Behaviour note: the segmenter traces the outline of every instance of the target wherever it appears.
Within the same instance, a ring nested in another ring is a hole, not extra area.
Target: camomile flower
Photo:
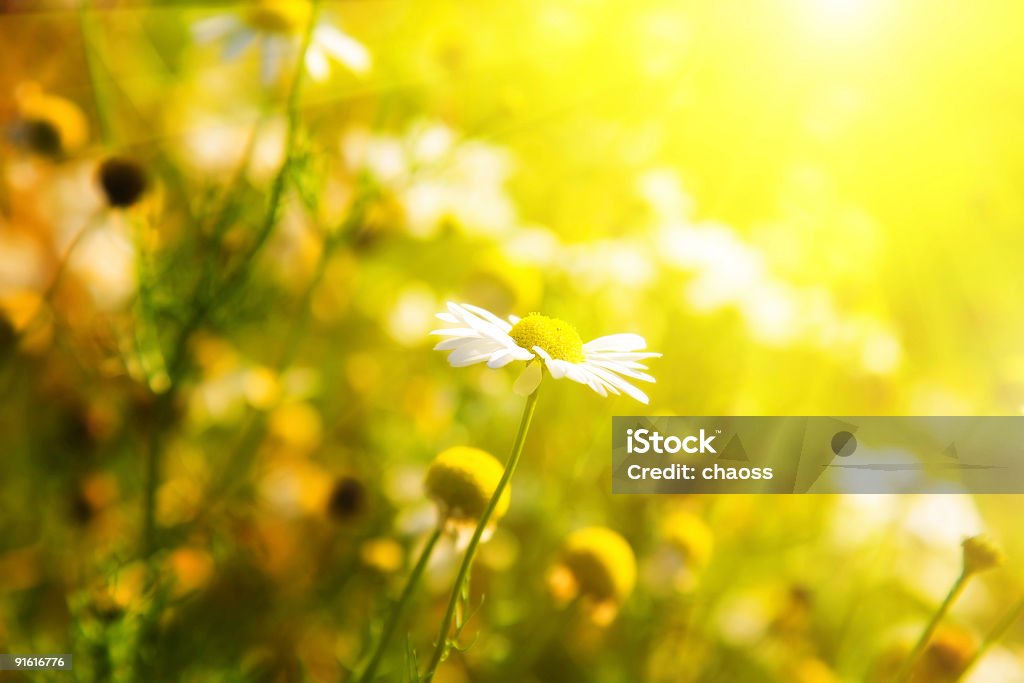
[[[590,616],[598,625],[607,625],[613,620],[622,604],[632,591],[636,580],[636,565],[635,556],[630,545],[621,535],[610,529],[602,527],[588,527],[573,532],[565,540],[560,561],[554,567],[548,577],[549,590],[558,602],[565,603],[577,597],[584,599]]]
[[[650,358],[661,357],[661,353],[645,352],[646,340],[637,334],[614,334],[583,343],[575,328],[561,320],[534,313],[522,318],[512,316],[506,321],[483,309],[469,304],[447,303],[448,311],[436,315],[439,319],[454,326],[431,332],[446,338],[435,346],[435,350],[451,351],[447,360],[454,368],[483,363],[494,369],[503,367],[515,361],[527,361],[527,368],[516,382],[515,390],[530,395],[541,381],[543,365],[554,379],[567,378],[588,386],[602,396],[624,393],[646,405],[648,396],[630,383],[627,379],[655,382],[654,378],[642,371],[648,369],[638,361]]]
[[[202,20],[193,25],[193,35],[200,44],[222,39],[224,46],[222,54],[225,59],[235,59],[256,40],[261,44],[261,76],[264,82],[272,82],[280,73],[282,66],[292,59],[300,49],[303,32],[312,14],[312,4],[307,0],[258,0],[246,8],[242,14],[221,14]],[[321,20],[313,29],[305,60],[306,70],[314,80],[324,81],[330,73],[329,58],[333,58],[355,73],[360,75],[369,71],[373,59],[364,45],[329,23]]]
[[[437,503],[442,527],[455,537],[458,546],[463,547],[468,543],[478,521],[482,517],[503,474],[503,465],[490,454],[480,449],[456,445],[443,451],[432,462],[427,471],[424,483],[427,495]],[[506,487],[501,494],[484,534],[485,539],[490,537],[497,523],[507,510],[510,502],[510,490]]]
[[[88,138],[88,120],[79,106],[72,101],[47,92],[36,82],[23,82],[15,89],[14,98],[18,114],[18,119],[11,131],[13,141],[20,146],[44,156],[59,157],[75,152],[85,144]]]

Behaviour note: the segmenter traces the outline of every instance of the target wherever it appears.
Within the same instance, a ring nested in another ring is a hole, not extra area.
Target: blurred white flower
[[[863,341],[863,348],[861,357],[862,367],[869,372],[882,375],[891,373],[899,366],[902,356],[902,347],[898,339],[889,331],[875,325],[867,327]]]
[[[0,292],[7,290],[36,291],[40,294],[55,283],[54,278],[63,268],[84,285],[97,308],[108,311],[120,308],[134,295],[136,284],[136,257],[131,224],[116,212],[107,211],[97,182],[95,160],[88,159],[63,167],[50,177],[30,176],[29,181],[41,184],[39,216],[46,228],[30,239],[0,224]]]
[[[690,279],[683,285],[682,294],[687,304],[697,311],[709,313],[729,306],[739,313],[752,336],[761,343],[772,345],[803,343],[846,356],[862,370],[877,375],[891,374],[899,368],[904,353],[900,340],[883,322],[865,315],[845,314],[838,310],[828,290],[823,287],[794,285],[772,273],[765,252],[746,241],[732,226],[716,222],[695,223],[692,219],[692,204],[673,171],[661,169],[647,173],[639,179],[638,193],[655,215],[655,255],[668,266],[689,273]]]
[[[993,681],[999,681],[1003,683],[1024,683],[1024,668],[1018,655],[1003,647],[997,646],[985,655],[971,671],[964,678],[965,683],[987,683]]]
[[[506,256],[517,262],[538,266],[548,266],[561,263],[560,256],[561,246],[557,235],[548,228],[541,226],[522,226],[503,240],[501,246]]]
[[[136,264],[135,249],[123,226],[112,221],[95,229],[85,231],[69,257],[68,269],[83,280],[98,308],[112,310],[120,307],[133,295],[136,285]]]
[[[248,164],[243,170],[254,182],[266,182],[273,176],[283,162],[286,142],[286,123],[283,116],[262,117],[259,112],[250,110],[236,111],[230,115],[218,114],[199,107],[191,107],[183,112],[175,112],[176,126],[180,126],[182,144],[175,147],[174,152],[196,172],[218,175],[237,171],[242,163]],[[215,90],[224,86],[215,79],[208,89]]]
[[[611,239],[563,245],[557,259],[558,265],[572,276],[573,280],[585,291],[591,292],[609,286],[618,291],[625,289],[642,289],[653,281],[656,271],[651,252],[646,246],[628,240]]]
[[[838,495],[830,519],[832,543],[855,554],[868,550],[879,555],[907,590],[929,601],[939,601],[948,590],[951,576],[960,565],[962,556],[961,541],[985,531],[985,525],[972,496],[964,494],[919,494],[898,496],[883,494]],[[984,595],[977,586],[970,588],[968,597],[956,609],[967,609],[983,600]]]
[[[573,327],[563,321],[534,313],[522,319],[512,316],[506,321],[483,309],[472,305],[449,303],[447,313],[436,314],[438,318],[457,327],[435,330],[432,334],[448,337],[435,346],[435,350],[450,350],[449,363],[454,367],[463,367],[484,362],[491,368],[500,368],[515,361],[528,362],[527,367],[516,384],[520,393],[533,393],[541,379],[541,362],[554,379],[567,378],[588,386],[602,396],[624,393],[643,403],[648,403],[648,396],[623,378],[652,382],[656,380],[644,372],[648,368],[637,361],[662,355],[644,351],[647,342],[641,336],[633,334],[617,334],[601,337],[584,344]]]
[[[342,141],[342,152],[351,171],[368,173],[375,182],[392,192],[404,210],[408,232],[416,237],[430,238],[446,223],[451,223],[467,234],[491,236],[508,233],[517,224],[517,210],[504,188],[513,166],[511,156],[501,148],[478,141],[458,141],[455,132],[439,123],[420,123],[414,125],[401,137],[358,130],[350,131]]]
[[[44,250],[37,240],[16,231],[0,220],[0,294],[23,289],[41,289],[44,283],[44,275],[48,269]]]
[[[683,189],[674,171],[670,169],[654,169],[643,174],[638,181],[638,190],[640,195],[657,215],[663,217],[669,216],[678,218],[689,217],[693,209],[693,200]]]
[[[733,230],[727,226],[715,223],[697,226],[686,224],[669,224],[659,232],[659,252],[667,263],[681,269],[693,271],[695,276],[686,291],[689,302],[699,311],[712,311],[727,305],[737,305],[765,279],[765,268],[762,255],[741,241]]]
[[[364,129],[355,129],[346,133],[341,142],[342,153],[346,163],[350,169],[367,173],[380,183],[386,185],[399,182],[409,174],[408,155],[401,139],[393,136],[372,133]]]
[[[261,76],[265,84],[276,80],[284,66],[295,59],[301,47],[303,32],[312,15],[310,3],[296,0],[259,0],[248,7],[241,15],[234,13],[217,15],[196,22],[191,29],[198,44],[220,40],[224,42],[223,59],[235,59],[254,42],[260,43]],[[321,82],[329,76],[331,57],[358,75],[368,72],[372,63],[371,55],[363,44],[326,21],[319,21],[313,28],[309,46],[305,55],[305,68],[312,78]]]
[[[408,346],[418,345],[429,334],[434,321],[434,313],[438,303],[430,289],[421,283],[405,287],[399,295],[386,320],[386,328],[392,338],[399,343]]]

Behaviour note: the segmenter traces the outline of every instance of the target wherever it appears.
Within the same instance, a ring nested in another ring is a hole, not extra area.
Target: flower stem
[[[106,83],[101,80],[99,59],[97,55],[101,38],[94,14],[94,8],[91,2],[83,2],[79,9],[79,21],[83,52],[87,70],[91,81],[93,99],[99,132],[98,136],[101,143],[108,146],[114,142],[114,130],[107,95]]]
[[[463,588],[466,582],[483,534],[498,503],[517,467],[522,453],[525,441],[535,410],[539,391],[539,387],[528,396],[513,447],[504,471],[475,529],[465,553],[453,586],[446,612],[442,620],[441,626],[433,654],[422,680],[425,683],[432,681],[438,667],[448,651],[448,636]]]
[[[971,573],[963,570],[951,587],[942,603],[933,615],[894,679],[894,683],[903,683],[908,680],[913,665],[925,649],[936,629],[950,607],[963,590]]]
[[[961,673],[953,682],[954,683],[963,679],[968,673],[994,644],[1000,640],[1014,623],[1019,619],[1024,611],[1024,599],[1020,599],[1014,606],[992,630],[985,638],[968,662]]]
[[[442,525],[438,525],[428,539],[413,569],[397,602],[392,609],[391,613],[380,635],[373,654],[361,676],[357,679],[358,683],[369,683],[374,680],[377,670],[403,611],[422,575],[437,543],[442,534]]]
[[[146,570],[145,584],[147,591],[155,590],[160,576],[153,557],[158,548],[156,511],[165,443],[164,435],[187,361],[189,341],[212,311],[215,303],[220,303],[244,283],[249,269],[278,223],[298,136],[300,91],[305,67],[305,58],[318,17],[321,0],[312,0],[312,12],[301,41],[295,72],[289,86],[286,102],[286,133],[284,157],[271,186],[268,207],[253,244],[244,255],[241,263],[227,275],[216,290],[215,300],[202,300],[199,295],[210,283],[202,282],[197,290],[192,310],[179,330],[167,363],[168,385],[157,397],[144,468],[143,511],[141,554]],[[135,679],[147,680],[156,648],[156,614],[144,614],[140,624],[135,659]]]
[[[285,128],[284,157],[274,177],[269,190],[268,207],[262,223],[256,232],[253,242],[248,248],[239,265],[226,276],[220,288],[219,296],[222,300],[227,298],[228,294],[240,289],[247,281],[250,269],[261,251],[271,236],[280,219],[283,208],[286,191],[294,164],[295,151],[299,136],[300,113],[299,109],[301,88],[305,71],[305,59],[312,42],[312,38],[319,16],[321,0],[313,0],[310,17],[303,34],[298,52],[296,69],[289,86],[285,102]]]

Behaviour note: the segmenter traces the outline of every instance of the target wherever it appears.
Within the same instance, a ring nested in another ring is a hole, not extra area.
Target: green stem
[[[954,679],[953,683],[960,681],[970,671],[992,646],[1002,638],[1009,629],[1021,616],[1024,611],[1024,599],[1020,599],[1017,603],[1003,618],[986,637],[972,656],[960,674]]]
[[[158,546],[156,539],[156,505],[161,473],[164,448],[163,430],[173,404],[186,363],[188,342],[216,304],[229,296],[234,289],[244,283],[248,269],[269,238],[278,221],[298,134],[299,120],[298,106],[300,90],[305,70],[305,58],[319,14],[320,0],[313,0],[311,15],[302,38],[295,72],[290,84],[286,103],[287,125],[284,158],[273,181],[267,211],[254,243],[246,253],[238,267],[227,275],[216,293],[218,301],[196,300],[192,311],[177,336],[167,367],[170,384],[166,391],[157,396],[155,413],[144,466],[143,517],[141,552],[146,562],[146,586],[151,589],[156,585],[158,574],[151,557]],[[153,615],[145,615],[139,629],[139,645],[135,659],[136,678],[141,680],[148,667],[149,650],[155,639]],[[205,283],[201,283],[197,296],[201,294]]]
[[[143,496],[143,526],[141,550],[142,557],[148,561],[156,547],[156,509],[160,470],[160,457],[162,450],[161,438],[165,420],[173,402],[173,392],[168,391],[156,397],[150,430],[150,437],[146,453]],[[152,579],[152,567],[149,567],[147,579]]]
[[[539,390],[539,386],[527,399],[512,451],[501,478],[476,527],[467,548],[454,583],[432,657],[423,678],[424,683],[432,681],[438,667],[448,651],[448,637],[462,590],[467,581],[481,539],[498,503],[517,467],[522,453],[525,441],[535,411]]]
[[[942,603],[933,615],[894,679],[894,683],[903,683],[908,680],[913,665],[929,643],[937,627],[947,612],[949,608],[961,593],[966,585],[970,575],[968,571],[963,571],[954,582]]]
[[[284,158],[272,182],[268,203],[268,210],[252,244],[244,255],[239,266],[226,277],[221,289],[222,299],[245,283],[251,266],[255,261],[255,257],[266,244],[279,220],[289,176],[293,163],[293,155],[299,132],[299,106],[301,87],[305,70],[305,59],[311,43],[313,32],[319,18],[320,0],[313,0],[311,15],[302,38],[298,53],[296,71],[290,85],[285,104],[286,122]]]
[[[376,672],[385,653],[389,642],[404,610],[416,587],[426,567],[434,549],[442,534],[442,527],[440,524],[432,533],[422,551],[407,581],[400,597],[392,609],[391,613],[380,635],[373,654],[362,675],[357,679],[358,683],[369,683],[374,680]]]
[[[273,369],[279,375],[291,366],[310,321],[312,300],[326,273],[332,257],[338,248],[348,239],[359,231],[363,225],[370,196],[364,195],[354,203],[352,210],[339,227],[325,238],[317,264],[300,300],[295,307],[299,312],[299,318],[289,329],[280,357]],[[263,412],[252,416],[241,437],[220,468],[218,477],[206,489],[201,515],[208,515],[218,506],[228,503],[235,484],[239,479],[237,472],[243,470],[248,465],[256,446],[262,437],[267,414]]]
[[[99,49],[100,38],[91,2],[83,2],[80,8],[79,15],[80,29],[86,66],[93,87],[93,98],[99,132],[100,142],[106,145],[113,144],[115,136],[111,120],[105,83],[100,78],[100,66],[98,56],[92,51]]]
[[[255,243],[246,254],[244,260],[226,279],[217,292],[218,301],[225,300],[232,290],[244,281],[245,272],[269,237],[279,217],[286,181],[297,136],[299,94],[305,67],[305,56],[311,42],[312,32],[318,18],[319,2],[314,2],[312,15],[303,35],[296,68],[287,97],[287,128],[284,159],[275,177],[266,213]],[[154,533],[155,490],[159,482],[162,448],[158,433],[153,438],[146,463],[146,495],[144,499],[144,549],[153,550],[152,537]],[[179,334],[167,369],[171,384],[165,395],[172,396],[180,379],[179,374],[185,363],[185,351],[190,338],[214,306],[213,302],[198,302]],[[169,399],[157,399],[164,402],[169,404]]]

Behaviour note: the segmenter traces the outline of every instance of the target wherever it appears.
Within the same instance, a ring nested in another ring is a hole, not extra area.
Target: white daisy
[[[261,77],[265,83],[277,79],[283,65],[291,61],[301,47],[303,31],[312,14],[309,0],[258,0],[246,9],[242,15],[222,14],[202,20],[193,25],[192,30],[197,42],[204,43],[222,39],[225,43],[222,54],[225,59],[232,59],[238,56],[256,40],[261,44]],[[319,21],[313,30],[305,58],[306,69],[312,78],[319,81],[326,79],[330,71],[329,58],[333,58],[357,74],[364,74],[369,70],[372,62],[370,53],[360,42],[325,21]]]
[[[648,369],[638,361],[650,358],[661,357],[661,353],[645,352],[646,340],[637,334],[614,334],[583,343],[575,329],[564,321],[534,313],[522,318],[512,316],[506,321],[486,310],[469,304],[447,303],[447,312],[437,314],[438,319],[455,326],[431,332],[446,338],[435,346],[436,350],[451,351],[447,360],[454,367],[463,367],[484,362],[491,368],[501,368],[515,361],[527,361],[527,368],[516,382],[516,390],[522,393],[532,393],[541,380],[541,364],[556,379],[567,378],[588,386],[602,396],[624,393],[643,403],[648,403],[648,396],[631,384],[626,378],[654,383],[656,379],[642,371]]]

